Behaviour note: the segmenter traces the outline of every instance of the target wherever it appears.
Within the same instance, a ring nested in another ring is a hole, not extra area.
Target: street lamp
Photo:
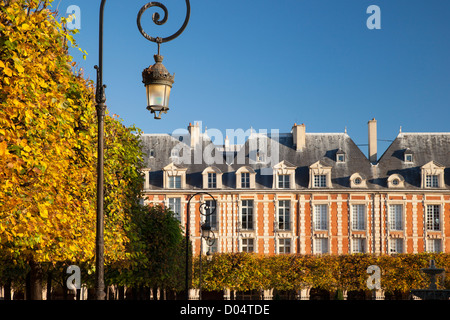
[[[165,42],[171,41],[177,37],[183,32],[187,25],[190,17],[190,5],[189,0],[185,0],[187,11],[185,20],[181,28],[175,33],[172,36],[163,38],[157,37],[155,38],[148,35],[143,29],[140,22],[142,14],[149,8],[155,6],[161,8],[164,12],[164,17],[160,21],[160,17],[159,13],[155,12],[152,17],[153,22],[158,25],[162,25],[167,21],[168,15],[168,10],[164,5],[158,2],[152,2],[148,3],[141,8],[137,17],[137,22],[138,28],[142,35],[147,39],[158,44],[158,53],[154,55],[155,63],[142,71],[143,82],[146,88],[147,98],[147,109],[153,114],[155,119],[161,119],[161,113],[167,113],[171,89],[174,82],[174,75],[170,74],[162,63],[164,57],[160,55],[160,45]]]
[[[210,248],[215,242],[215,235],[211,228],[211,227],[207,222],[201,225],[201,238],[203,238],[206,242],[206,243]],[[201,239],[200,247],[200,251],[199,270],[199,300],[202,300],[202,260],[203,246],[203,242]],[[208,250],[207,255],[209,255],[210,254],[209,247]]]
[[[186,300],[189,300],[189,252],[188,247],[189,249],[190,231],[190,203],[193,198],[198,195],[202,195],[203,194],[209,196],[213,203],[212,210],[208,207],[206,202],[200,203],[199,212],[206,217],[211,215],[215,212],[216,208],[216,200],[212,195],[207,192],[198,192],[190,196],[187,204],[186,225],[186,246],[185,251],[186,249],[185,256],[185,290]],[[203,234],[203,229],[202,232]]]
[[[97,173],[96,246],[96,273],[95,288],[97,300],[104,300],[106,295],[105,291],[104,276],[104,119],[107,107],[105,91],[106,85],[103,84],[103,25],[104,7],[107,0],[102,0],[100,5],[99,26],[99,64],[95,66],[97,74],[97,78],[95,98],[98,124]],[[147,35],[142,28],[140,22],[141,17],[144,11],[151,7],[155,6],[164,10],[164,16],[161,21],[159,13],[154,13],[152,17],[153,22],[158,25],[162,25],[167,21],[168,13],[167,8],[159,2],[152,2],[148,3],[141,8],[138,14],[137,19],[138,28],[142,35],[147,39],[158,44],[158,53],[155,57],[156,64],[144,70],[145,75],[143,79],[147,89],[147,109],[154,113],[156,119],[160,119],[161,112],[167,113],[170,92],[173,82],[173,76],[169,74],[162,64],[162,56],[160,56],[160,44],[174,39],[180,35],[186,27],[190,16],[190,5],[189,0],[185,0],[186,2],[187,12],[185,20],[182,26],[177,32],[170,36],[165,38],[154,38]]]

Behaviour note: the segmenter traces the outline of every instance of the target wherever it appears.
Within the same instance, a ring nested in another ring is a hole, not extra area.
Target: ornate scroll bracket
[[[157,25],[161,25],[165,24],[168,18],[168,11],[166,7],[162,3],[158,2],[150,2],[146,4],[142,7],[138,13],[137,18],[137,22],[138,28],[142,35],[148,40],[154,42],[158,44],[158,50],[161,43],[164,43],[172,40],[178,37],[185,29],[189,21],[190,15],[190,4],[189,0],[185,0],[187,10],[185,19],[183,24],[179,30],[172,35],[164,38],[158,37],[153,37],[147,34],[143,29],[140,21],[143,13],[149,8],[154,7],[158,7],[164,11],[164,15],[162,19],[158,12],[153,13],[152,17],[152,21]]]

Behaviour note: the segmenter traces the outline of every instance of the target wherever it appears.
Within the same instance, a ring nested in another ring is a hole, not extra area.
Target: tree
[[[0,254],[13,264],[27,263],[32,281],[31,299],[40,299],[40,288],[43,264],[69,263],[80,264],[86,262],[93,262],[95,250],[96,176],[96,160],[97,133],[93,81],[85,80],[68,54],[69,45],[76,47],[72,32],[65,29],[63,17],[62,24],[56,20],[56,13],[48,10],[51,0],[0,0],[0,218]],[[139,130],[133,127],[127,129],[117,117],[106,116],[105,124],[105,150],[105,259],[107,263],[126,258],[127,235],[126,230],[132,209],[139,200],[142,178],[139,172],[142,165],[142,155],[139,143]]]
[[[181,228],[180,223],[169,209],[158,206],[146,207],[148,206],[142,206],[137,208],[133,213],[129,232],[130,238],[129,249],[131,260],[131,271],[127,275],[129,285],[134,286],[156,287],[174,290],[180,290],[184,287],[185,243]]]

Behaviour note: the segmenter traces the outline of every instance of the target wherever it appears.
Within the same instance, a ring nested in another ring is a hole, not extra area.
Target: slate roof
[[[379,172],[379,184],[386,187],[386,181],[388,176],[395,173],[400,174],[405,180],[405,188],[415,189],[421,187],[421,167],[431,161],[434,161],[445,167],[444,172],[444,176],[445,188],[449,189],[450,183],[450,133],[399,133],[396,138],[381,157],[378,162]],[[413,161],[410,163],[404,161],[404,155],[406,151],[413,153]]]
[[[215,146],[207,136],[203,135],[201,151],[207,150],[207,154],[214,155],[215,163],[206,163],[204,157],[196,157],[192,153],[189,161],[187,156],[185,163],[177,163],[175,158],[171,157],[171,150],[177,146],[184,151],[190,150],[190,135],[148,134],[141,135],[143,150],[147,155],[144,160],[146,167],[151,168],[150,177],[150,188],[155,190],[163,188],[163,168],[175,160],[175,164],[187,168],[186,175],[187,189],[202,189],[202,171],[209,166],[215,166],[223,173],[222,177],[223,189],[236,189],[236,178],[235,173],[241,166],[248,166],[254,169],[256,173],[256,189],[272,189],[273,176],[263,170],[269,170],[275,165],[284,160],[296,167],[296,190],[303,190],[308,189],[309,179],[309,166],[318,161],[325,166],[331,167],[331,180],[333,189],[350,189],[350,175],[358,173],[367,179],[367,189],[387,189],[387,179],[393,172],[404,176],[406,189],[421,187],[421,166],[433,160],[445,166],[445,181],[447,190],[450,184],[450,133],[400,133],[375,165],[371,164],[366,156],[346,133],[306,133],[306,144],[302,151],[296,151],[291,133],[273,136],[269,134],[255,134],[249,137],[239,152],[223,153],[224,146]],[[266,157],[267,163],[256,163],[256,151],[267,152]],[[404,163],[404,152],[409,149],[413,154],[413,163]],[[346,161],[343,163],[336,162],[336,152],[344,152]],[[148,157],[150,149],[153,149],[154,157]],[[273,158],[271,153],[275,150],[277,154]]]

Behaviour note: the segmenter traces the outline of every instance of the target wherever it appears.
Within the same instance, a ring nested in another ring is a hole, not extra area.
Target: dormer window
[[[421,184],[422,188],[443,188],[445,184],[444,181],[444,171],[445,167],[438,163],[434,161],[430,161],[430,162],[421,167],[422,173],[422,182]]]
[[[405,150],[404,155],[404,161],[407,163],[412,163],[413,161],[413,154],[412,152],[409,148]]]
[[[314,187],[317,188],[323,188],[327,186],[327,176],[324,174],[315,174],[314,177]]]
[[[439,177],[438,175],[430,174],[431,175],[426,175],[426,188],[438,188],[439,186]]]
[[[342,149],[338,149],[338,151],[336,153],[336,162],[339,163],[345,163],[346,159],[346,157],[345,153]]]
[[[208,173],[208,188],[216,188],[217,186],[217,174],[215,173]]]
[[[366,178],[360,174],[359,173],[355,173],[350,176],[350,187],[353,188],[367,188]]]
[[[222,174],[221,170],[216,167],[212,166],[207,168],[202,172],[203,178],[203,188],[214,189],[218,188],[222,188]]]
[[[170,164],[163,168],[163,180],[164,188],[173,189],[184,189],[186,184],[186,174],[187,168],[185,168],[179,167],[172,162]]]
[[[178,158],[179,156],[179,150],[174,148],[174,149],[171,150],[171,157],[173,157]]]
[[[331,167],[324,166],[320,161],[317,161],[317,162],[313,164],[309,167],[310,171],[310,178],[309,187],[312,188],[328,188],[332,186],[331,183]]]
[[[388,188],[404,188],[404,178],[399,174],[393,174],[389,176],[387,180]]]
[[[283,189],[291,189],[295,188],[295,172],[296,166],[284,160],[273,167],[273,178],[274,176],[273,185],[274,188]]]
[[[255,179],[256,173],[251,167],[245,166],[240,168],[236,171],[236,188],[240,189],[244,189],[255,188]]]
[[[264,163],[266,162],[265,157],[265,156],[264,152],[258,150],[256,153],[256,162],[260,163]]]

